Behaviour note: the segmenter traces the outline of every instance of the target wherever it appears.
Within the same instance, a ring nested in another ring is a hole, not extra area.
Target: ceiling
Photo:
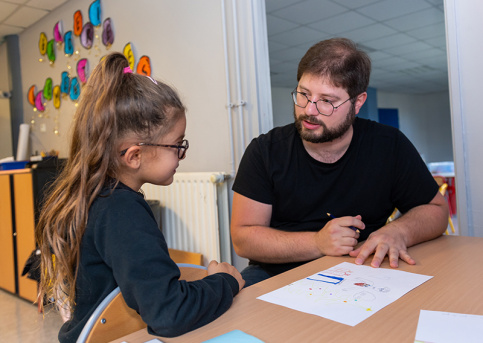
[[[421,94],[448,90],[448,80],[444,15],[444,0],[266,0],[267,24],[270,60],[271,80],[273,86],[294,88],[297,82],[296,77],[298,62],[310,46],[319,41],[333,37],[345,37],[353,40],[370,55],[373,65],[370,86],[384,91],[391,92]]]
[[[0,0],[0,44],[2,44],[6,35],[19,34],[25,29],[32,25],[45,16],[50,12],[69,0]]]
[[[373,64],[370,86],[384,91],[422,94],[447,90],[448,86],[444,16],[444,0],[266,0],[268,40],[272,86],[293,88],[296,84],[296,71],[299,60],[311,45],[321,40],[337,36],[350,38],[360,45],[371,57]],[[64,3],[69,0],[0,0],[0,45],[5,35],[18,34]]]

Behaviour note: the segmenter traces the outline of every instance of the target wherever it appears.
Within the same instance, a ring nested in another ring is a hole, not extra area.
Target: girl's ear
[[[141,148],[138,146],[134,145],[127,149],[126,153],[122,156],[122,160],[125,165],[130,168],[135,169],[139,169],[139,168],[141,164]]]

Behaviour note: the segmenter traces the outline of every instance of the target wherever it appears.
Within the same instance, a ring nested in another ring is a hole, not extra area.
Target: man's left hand
[[[397,268],[400,259],[411,265],[416,264],[415,260],[411,258],[407,251],[407,245],[403,235],[394,227],[389,227],[392,225],[388,225],[372,233],[364,243],[358,248],[350,252],[349,256],[356,257],[355,264],[362,265],[370,255],[374,253],[374,256],[370,265],[378,269],[387,254],[389,258],[390,267]]]

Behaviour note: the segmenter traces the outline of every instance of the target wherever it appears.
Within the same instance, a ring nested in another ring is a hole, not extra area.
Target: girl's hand
[[[239,286],[239,290],[241,290],[245,284],[245,280],[242,277],[239,271],[233,266],[228,263],[225,262],[219,263],[213,259],[209,264],[207,269],[208,273],[208,275],[211,275],[217,273],[226,273],[232,275],[238,282]]]

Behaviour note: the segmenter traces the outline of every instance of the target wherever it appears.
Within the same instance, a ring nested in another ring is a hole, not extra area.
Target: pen
[[[358,230],[356,227],[352,226],[349,227],[349,228],[357,232]],[[333,219],[336,219],[336,217],[332,215],[330,214],[332,213],[327,213],[328,216]]]

